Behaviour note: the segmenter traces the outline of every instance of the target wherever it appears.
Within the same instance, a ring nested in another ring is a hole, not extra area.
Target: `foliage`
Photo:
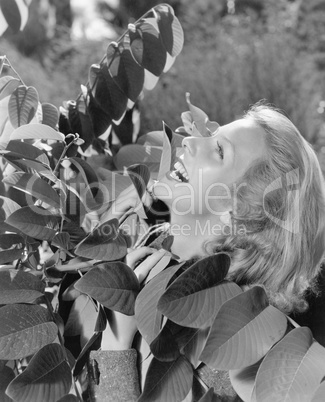
[[[268,390],[272,389],[272,401],[288,399],[307,401],[317,400],[323,388],[325,349],[315,341],[308,327],[298,327],[276,308],[270,306],[264,289],[256,286],[244,291],[235,284],[225,280],[230,264],[229,255],[222,253],[203,259],[189,266],[167,259],[152,270],[157,274],[147,278],[146,285],[141,288],[132,270],[123,261],[130,241],[139,246],[144,240],[140,237],[131,239],[126,230],[127,219],[134,219],[136,226],[143,222],[150,224],[145,206],[132,210],[121,221],[113,220],[92,225],[103,216],[114,199],[122,189],[133,183],[141,197],[149,178],[159,177],[171,168],[184,135],[210,135],[219,125],[191,103],[187,95],[189,111],[182,115],[183,126],[174,133],[165,123],[162,130],[144,135],[136,143],[123,146],[114,156],[114,171],[92,168],[84,156],[85,150],[94,141],[85,130],[72,130],[76,117],[92,120],[91,134],[97,138],[103,127],[94,126],[100,116],[107,115],[105,130],[120,120],[130,99],[133,103],[143,90],[147,70],[159,77],[166,67],[167,53],[174,58],[182,46],[176,18],[168,6],[160,6],[139,22],[141,34],[132,25],[116,46],[110,45],[104,62],[90,69],[90,82],[76,102],[67,102],[66,116],[60,114],[54,105],[40,102],[37,90],[24,84],[6,57],[0,59],[1,63],[17,75],[0,77],[0,104],[1,108],[0,135],[1,172],[6,190],[0,197],[0,399],[25,402],[70,400],[83,401],[80,378],[90,350],[99,348],[101,333],[106,327],[105,308],[136,316],[140,333],[150,347],[151,359],[140,401],[174,401],[184,399],[190,390],[195,369],[201,361],[216,369],[229,370],[234,388],[244,401],[267,401],[270,397]],[[129,65],[131,51],[126,40],[134,35],[144,53],[137,53]],[[105,99],[113,84],[119,88],[119,102]],[[152,31],[152,19],[165,14],[157,31]],[[127,176],[121,174],[131,161],[142,164],[126,168]],[[210,389],[202,400],[211,401],[213,396]],[[161,34],[165,48],[156,44]],[[277,375],[280,370],[286,378],[285,382]],[[113,70],[106,71],[108,59]],[[135,82],[132,74],[141,79]],[[147,50],[153,57],[145,57]],[[307,385],[301,388],[302,379]]]

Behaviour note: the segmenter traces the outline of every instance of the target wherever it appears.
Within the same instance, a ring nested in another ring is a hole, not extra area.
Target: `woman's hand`
[[[134,336],[137,330],[136,320],[134,316],[128,316],[118,312],[109,311],[109,316],[107,317],[109,322],[102,336],[102,342],[101,346],[102,350],[123,350],[131,348]],[[148,247],[141,247],[141,248],[133,250],[126,255],[126,262],[134,271],[140,283],[141,284],[151,270],[160,260],[164,256],[169,252],[162,249],[157,251]],[[138,262],[145,258],[142,262]]]
[[[112,204],[109,210],[103,214],[100,220],[100,223],[103,223],[113,218],[120,219],[125,213],[131,209],[135,209],[140,206],[140,201],[139,196],[136,189],[134,185],[131,185],[120,193],[120,194]],[[141,200],[146,207],[150,207],[153,201],[151,190],[154,184],[154,180],[149,180],[146,190]]]

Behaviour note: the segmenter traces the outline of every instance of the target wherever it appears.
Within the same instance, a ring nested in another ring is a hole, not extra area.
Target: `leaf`
[[[120,312],[127,315],[134,315],[134,305],[135,299],[139,291],[139,282],[133,271],[125,264],[121,262],[113,262],[98,265],[88,272],[80,279],[75,284],[75,288],[88,295],[96,300],[109,309]]]
[[[69,233],[65,232],[60,232],[55,235],[52,240],[51,245],[59,248],[65,250],[69,250],[73,248],[74,248],[74,246],[71,242]]]
[[[82,350],[78,356],[74,367],[73,374],[75,376],[79,375],[83,368],[86,363],[87,363],[90,351],[92,350],[96,350],[100,348],[102,335],[101,332],[98,332],[93,334],[93,335],[87,343],[82,349]]]
[[[173,8],[167,4],[160,4],[154,8],[158,15],[157,21],[161,39],[167,51],[170,55],[174,57],[178,55],[181,51],[183,47],[184,40],[184,36],[182,27],[177,18],[175,17]]]
[[[124,168],[137,163],[145,164],[149,168],[150,172],[158,172],[161,158],[162,151],[160,147],[153,147],[149,146],[145,147],[141,145],[137,144],[130,144],[122,147],[119,151],[114,158],[114,162],[118,170],[124,171]]]
[[[94,169],[85,161],[80,158],[76,157],[71,157],[67,160],[71,163],[76,167],[82,176],[83,180],[86,185],[86,190],[90,189],[92,193],[93,196],[95,197],[98,191],[98,184],[99,180],[97,175]]]
[[[170,319],[180,325],[198,328],[211,325],[219,309],[224,302],[241,292],[240,288],[233,283],[222,283],[228,271],[230,263],[230,259],[228,255],[224,253],[219,253],[200,260],[194,264],[179,276],[167,289],[158,302],[157,308],[163,314]]]
[[[230,370],[229,373],[231,384],[236,392],[243,401],[252,401],[252,395],[254,387],[256,375],[261,363],[261,360],[251,366],[245,367],[242,369],[234,370]]]
[[[60,198],[57,192],[44,180],[40,178],[36,175],[27,173],[17,172],[3,178],[3,182],[8,185],[23,191],[28,194],[45,203],[58,209],[60,208],[61,204]],[[34,205],[33,199],[29,199],[27,204]]]
[[[117,219],[113,219],[104,223],[98,227],[83,240],[78,244],[75,250],[75,254],[83,257],[109,261],[117,260],[123,258],[127,252],[127,247],[125,239],[122,233],[118,229],[118,223]]]
[[[21,24],[21,18],[18,6],[16,2],[14,1],[6,0],[2,0],[1,3],[1,12],[2,12],[5,19],[12,30],[15,33],[19,31]]]
[[[102,168],[98,168],[97,173],[101,180],[101,189],[103,186],[106,190],[104,194],[104,198],[106,202],[115,200],[120,193],[132,184],[130,178],[126,175],[124,176],[115,172],[113,172],[107,169]]]
[[[193,380],[193,372],[192,367],[188,360],[184,356],[180,356],[177,360],[170,362],[162,362],[154,358],[150,364],[145,383],[143,392],[138,401],[141,402],[175,402],[182,401],[190,391]]]
[[[49,126],[42,124],[34,123],[30,123],[17,128],[12,132],[10,136],[10,140],[33,139],[53,140],[60,141],[64,141],[65,138],[63,134],[55,130]]]
[[[214,389],[212,386],[199,400],[198,402],[214,402]]]
[[[157,77],[161,75],[165,66],[167,57],[165,48],[160,38],[159,32],[151,22],[147,18],[136,24],[136,33],[129,31],[129,34],[131,42],[131,49],[134,59],[144,68]]]
[[[0,251],[0,264],[3,264],[12,262],[23,257],[24,248],[22,247],[16,247],[8,250]]]
[[[57,401],[58,402],[80,402],[80,400],[74,395],[72,394],[68,394],[64,396]]]
[[[20,84],[20,80],[10,76],[5,76],[0,78],[0,101],[13,93],[13,92]]]
[[[12,400],[9,396],[5,394],[6,389],[9,383],[15,378],[15,374],[13,370],[9,367],[7,366],[3,366],[5,367],[0,368],[0,401],[3,402],[12,402]]]
[[[97,320],[98,312],[97,312],[93,301],[85,294],[80,294],[82,295],[78,296],[71,308],[69,316],[65,326],[64,331],[65,336],[73,336],[80,335],[80,343],[82,348],[86,344],[94,333],[95,325]]]
[[[32,358],[24,372],[17,376],[9,385],[7,389],[7,394],[13,399],[18,402],[55,402],[69,392],[72,382],[72,378],[69,365],[66,360],[64,350],[59,344],[51,344],[45,346]]]
[[[137,191],[138,195],[140,199],[140,201],[145,193],[146,189],[146,188],[150,178],[150,174],[149,170],[146,165],[140,164],[136,164],[138,165],[132,165],[127,168],[127,172],[129,176]]]
[[[43,125],[47,125],[55,129],[57,127],[59,120],[59,113],[57,107],[50,103],[42,103],[42,112],[43,116],[42,123]]]
[[[148,345],[156,338],[160,331],[162,319],[162,313],[157,308],[157,304],[160,296],[165,290],[170,280],[183,264],[178,264],[168,268],[160,273],[155,277],[142,289],[137,298],[135,304],[135,316],[137,323],[138,329]]]
[[[171,129],[164,123],[163,124],[164,131],[163,142],[163,147],[159,170],[157,179],[160,180],[168,172],[172,169],[176,161],[176,152],[175,143],[173,140],[173,133]]]
[[[15,231],[15,228],[5,222],[6,219],[14,212],[19,209],[20,209],[20,206],[14,201],[7,197],[0,196],[0,233],[4,233],[7,231]]]
[[[165,133],[162,129],[161,131],[153,131],[143,135],[139,136],[138,141],[137,139],[137,144],[146,146],[148,145],[158,147],[163,147]],[[182,142],[185,137],[183,135],[173,132],[172,135],[174,141],[175,139],[175,146],[178,147],[182,147]]]
[[[102,66],[92,65],[90,68],[90,74],[94,74],[96,77],[95,84],[92,89],[93,95],[96,100],[102,109],[110,115],[112,119],[116,121],[120,119],[126,111],[128,97],[126,96],[115,82],[108,70],[108,66],[104,63]]]
[[[0,359],[6,359],[13,360],[20,359],[33,354],[46,345],[52,342],[57,335],[58,328],[55,323],[51,321],[51,316],[48,310],[38,305],[16,304],[0,307],[0,320],[1,324],[0,331]]]
[[[38,102],[39,100],[37,90],[33,87],[27,87],[23,85],[19,85],[15,90],[10,97],[8,106],[9,116],[10,121],[13,127],[17,128],[23,125],[25,125],[31,122],[35,115],[38,107]]]
[[[150,345],[150,349],[155,358],[161,361],[166,362],[170,362],[176,360],[180,356],[180,352],[175,335],[172,328],[168,325],[171,321],[167,321],[167,322],[158,335],[153,341]]]
[[[61,217],[53,214],[48,211],[35,206],[26,206],[15,211],[6,219],[6,223],[18,229],[22,232],[31,237],[41,240],[51,240],[55,235],[59,229],[59,225],[61,221]]]
[[[257,374],[255,384],[256,400],[261,402],[268,401],[289,401],[302,402],[311,400],[316,389],[325,375],[325,349],[318,343],[314,341],[310,329],[306,327],[300,327],[294,329],[290,332],[271,349],[262,362]]]
[[[220,309],[213,324],[205,347],[199,359],[211,367],[221,370],[238,369],[254,364],[264,356],[275,343],[279,341],[286,332],[287,324],[286,316],[276,308],[269,305],[264,289],[258,286],[257,285],[245,292],[241,293],[223,304]],[[240,353],[243,349],[246,353]]]
[[[108,110],[104,110],[98,101],[94,97],[91,91],[89,89],[88,94],[87,115],[80,114],[80,118],[82,125],[87,125],[87,127],[89,122],[88,117],[89,115],[91,126],[91,131],[93,132],[94,138],[90,138],[87,142],[94,141],[94,139],[106,132],[106,131],[112,123],[112,118],[110,115]],[[85,132],[89,135],[90,130],[85,130],[83,126],[83,132]]]
[[[39,162],[45,165],[49,168],[50,163],[48,158],[44,151],[28,143],[17,140],[10,140],[6,148],[7,151],[11,151],[13,157],[16,157],[20,159],[26,159]],[[6,157],[6,154],[3,155]]]
[[[109,65],[109,71],[114,81],[128,98],[135,102],[140,94],[143,88],[144,80],[144,71],[142,67],[137,63],[133,57],[129,47],[126,43],[121,52],[115,51],[115,47],[114,49],[115,53],[114,58]],[[110,44],[108,48],[108,53],[111,53],[110,49],[114,48]],[[107,59],[109,60],[110,56],[108,55]],[[124,42],[127,41],[125,37]]]
[[[0,271],[0,304],[27,303],[32,303],[38,298],[44,295],[45,289],[45,285],[39,278],[34,275],[27,272],[21,271],[7,270],[9,271]]]
[[[325,390],[325,382],[324,380],[316,390],[311,401],[312,402],[323,402]]]

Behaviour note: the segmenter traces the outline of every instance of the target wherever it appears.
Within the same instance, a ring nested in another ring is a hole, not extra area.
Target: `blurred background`
[[[211,119],[225,124],[240,116],[253,103],[263,98],[284,111],[313,145],[325,170],[325,0],[171,0],[166,2],[172,6],[184,30],[185,40],[184,48],[171,70],[161,78],[153,91],[146,92],[140,103],[141,117],[140,134],[161,129],[163,120],[174,130],[181,125],[180,114],[187,109],[184,92],[191,92],[191,102],[205,111]],[[0,55],[6,55],[26,84],[37,88],[42,102],[50,102],[59,107],[63,101],[77,98],[81,85],[86,83],[90,65],[99,62],[105,53],[108,44],[119,37],[127,28],[128,23],[135,21],[151,8],[162,2],[154,0],[31,0],[29,20],[23,32],[12,34],[9,28],[0,40]]]

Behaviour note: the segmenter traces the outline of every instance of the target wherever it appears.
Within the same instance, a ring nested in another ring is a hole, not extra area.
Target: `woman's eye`
[[[217,140],[217,145],[216,149],[219,155],[222,160],[224,159],[224,152],[223,148],[219,143]]]

